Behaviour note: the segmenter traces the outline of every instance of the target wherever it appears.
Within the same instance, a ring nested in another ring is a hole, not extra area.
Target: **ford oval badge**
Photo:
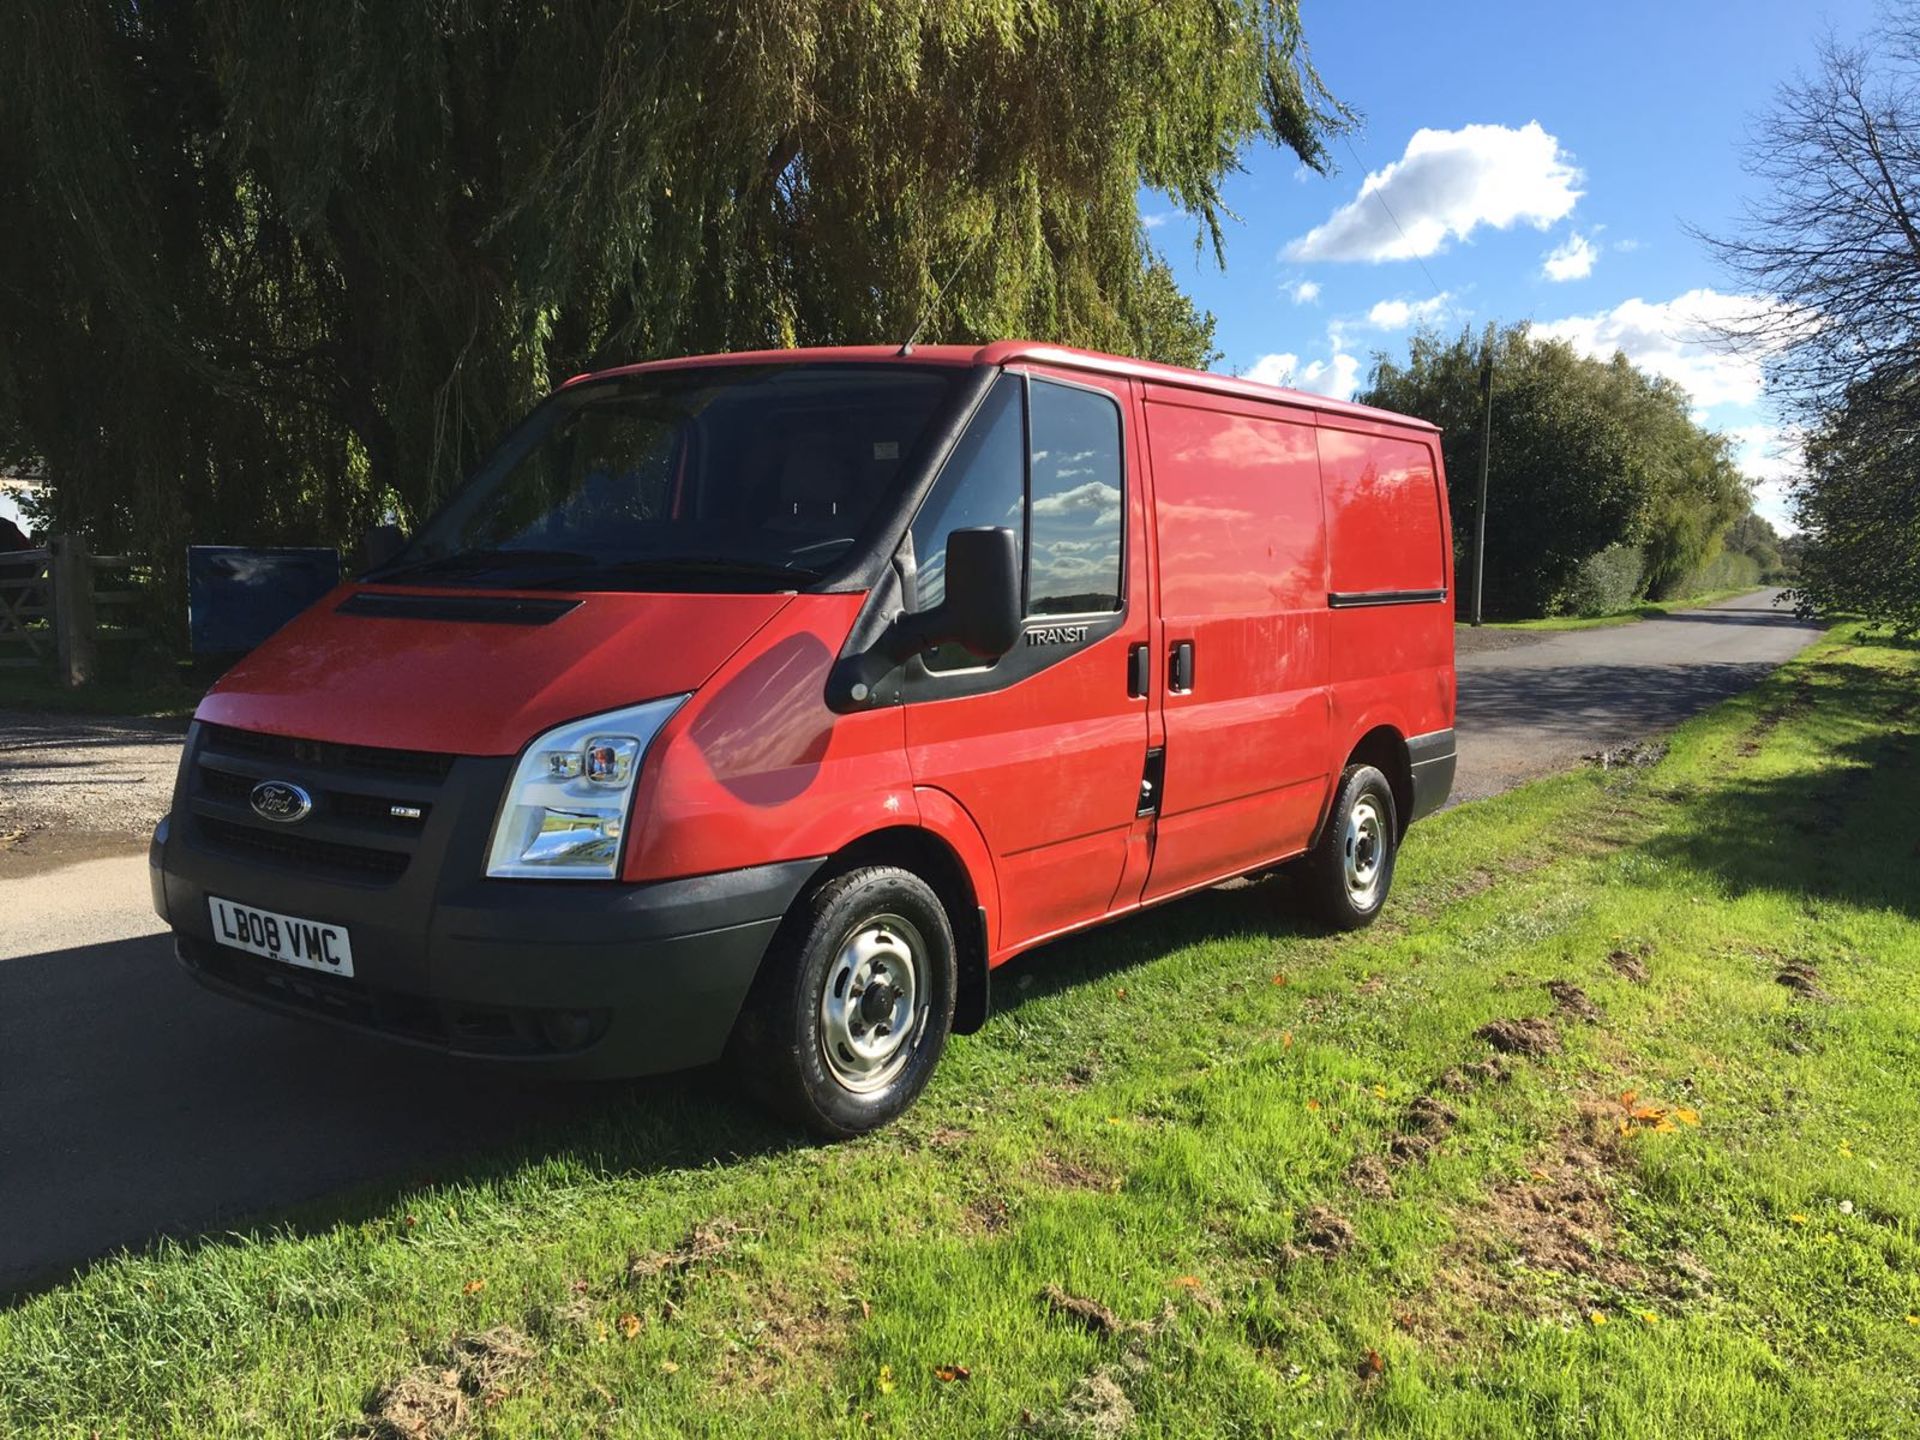
[[[253,811],[262,818],[277,823],[294,823],[304,819],[312,810],[312,799],[308,792],[296,784],[277,780],[267,780],[255,785],[250,794],[250,804]]]

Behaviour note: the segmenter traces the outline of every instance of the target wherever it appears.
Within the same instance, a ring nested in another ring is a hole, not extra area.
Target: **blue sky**
[[[1449,328],[1525,318],[1597,355],[1623,348],[1638,363],[1683,382],[1706,423],[1735,435],[1762,512],[1782,524],[1791,453],[1761,395],[1757,367],[1702,340],[1702,323],[1749,304],[1684,227],[1728,228],[1754,183],[1742,170],[1742,146],[1751,118],[1767,109],[1776,85],[1813,64],[1816,44],[1830,30],[1857,37],[1875,18],[1871,0],[1811,7],[1774,0],[1556,5],[1495,0],[1460,6],[1303,0],[1303,18],[1315,62],[1332,90],[1365,115],[1350,149],[1336,141],[1337,174],[1321,179],[1273,148],[1253,151],[1226,193],[1241,222],[1229,229],[1226,271],[1193,253],[1194,224],[1149,195],[1141,208],[1188,290],[1219,317],[1220,368],[1340,395],[1363,383],[1374,352],[1404,353],[1406,332],[1425,318]]]

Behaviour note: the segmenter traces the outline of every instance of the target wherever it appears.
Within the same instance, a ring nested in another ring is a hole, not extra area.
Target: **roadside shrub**
[[[1674,598],[1683,598],[1711,591],[1757,586],[1761,583],[1763,572],[1760,562],[1753,555],[1730,551],[1723,551],[1694,572]]]
[[[1556,608],[1559,613],[1587,617],[1614,614],[1626,609],[1639,597],[1644,571],[1644,559],[1639,547],[1618,543],[1608,546],[1580,563],[1567,589]]]

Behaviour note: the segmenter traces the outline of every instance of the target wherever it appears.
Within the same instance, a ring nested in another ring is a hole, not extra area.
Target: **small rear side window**
[[[1120,411],[1112,399],[1102,393],[1036,379],[1031,386],[1027,613],[1034,616],[1109,612],[1120,608],[1123,481]]]

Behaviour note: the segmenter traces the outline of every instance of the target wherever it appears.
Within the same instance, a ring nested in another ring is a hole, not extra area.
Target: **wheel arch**
[[[957,982],[953,1034],[974,1033],[985,1021],[989,1007],[990,984],[987,957],[989,953],[988,914],[965,860],[950,840],[926,826],[905,824],[872,831],[853,840],[828,857],[808,883],[809,892],[840,874],[869,865],[890,865],[909,871],[930,885],[946,910],[955,937]]]
[[[1414,795],[1411,760],[1405,736],[1399,727],[1390,723],[1380,723],[1367,730],[1352,746],[1341,768],[1357,763],[1372,765],[1386,775],[1394,799],[1396,840],[1403,839],[1411,822],[1414,803]]]

